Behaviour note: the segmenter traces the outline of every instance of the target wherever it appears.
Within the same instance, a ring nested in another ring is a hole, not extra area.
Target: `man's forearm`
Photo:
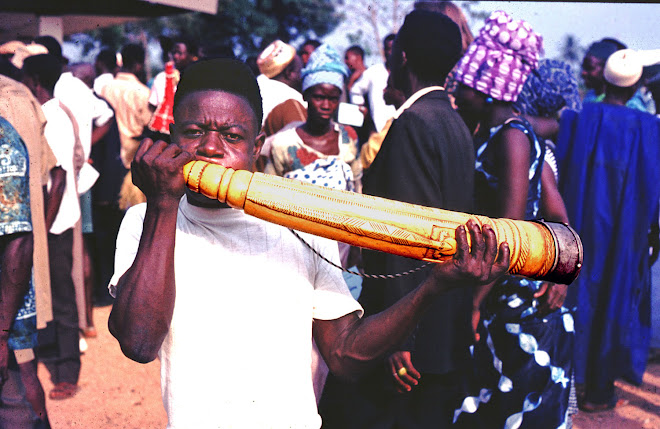
[[[431,285],[434,276],[430,276],[427,280],[388,309],[367,318],[358,319],[355,315],[346,326],[337,325],[333,327],[342,331],[337,337],[337,343],[333,345],[326,360],[329,367],[335,374],[348,379],[355,379],[366,370],[373,366],[374,362],[395,350],[408,338],[425,312],[438,294]],[[327,321],[314,323],[334,323]]]
[[[133,265],[120,279],[117,286],[117,296],[109,320],[109,330],[118,340],[125,355],[136,362],[146,363],[155,359],[165,337],[168,333],[173,313],[175,297],[174,262],[174,250],[177,212],[176,207],[163,208],[148,205],[144,221],[144,226],[137,254]]]

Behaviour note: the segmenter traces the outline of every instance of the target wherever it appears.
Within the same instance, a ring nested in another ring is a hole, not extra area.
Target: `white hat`
[[[273,78],[283,71],[291,62],[295,58],[296,50],[293,46],[287,44],[280,40],[277,40],[272,43],[261,53],[257,59],[257,65],[261,73],[269,78]]]
[[[607,82],[615,86],[625,88],[630,87],[636,84],[642,76],[643,68],[643,63],[641,57],[637,51],[630,49],[624,49],[615,52],[609,56],[604,69],[603,76]]]
[[[49,52],[47,48],[40,44],[32,43],[22,47],[18,47],[11,60],[12,64],[17,68],[22,69],[24,60],[29,57],[42,54],[48,54]]]

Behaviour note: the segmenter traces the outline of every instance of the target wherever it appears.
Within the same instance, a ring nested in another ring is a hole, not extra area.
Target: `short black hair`
[[[22,70],[25,76],[29,76],[37,80],[38,83],[47,90],[52,93],[56,84],[60,77],[62,72],[62,61],[53,54],[40,54],[26,58],[24,61]]]
[[[63,59],[62,49],[61,45],[58,40],[53,37],[48,35],[43,35],[45,36],[40,36],[34,39],[34,42],[43,46],[48,50],[48,53],[53,55],[57,58],[61,60]]]
[[[255,77],[248,65],[239,60],[226,58],[217,58],[198,61],[190,65],[182,72],[173,101],[173,113],[176,114],[177,107],[186,96],[194,92],[208,90],[215,90],[229,92],[244,97],[253,109],[257,122],[257,129],[261,126],[263,111],[261,94]]]
[[[8,57],[4,55],[0,55],[0,74],[8,77],[14,80],[19,81],[21,80],[22,74],[21,70],[13,65]]]
[[[122,48],[121,52],[123,67],[128,69],[132,68],[135,64],[144,64],[145,58],[145,53],[144,49],[141,45],[137,44],[127,44]]]
[[[103,48],[96,57],[96,61],[97,61],[104,65],[108,70],[114,70],[117,66],[117,59],[116,52],[108,48]]]
[[[172,50],[176,44],[181,44],[185,45],[187,50],[189,54],[195,56],[199,55],[199,44],[194,40],[185,36],[181,36],[174,39],[172,46],[170,50]]]
[[[306,39],[301,46],[301,48],[305,46],[310,45],[314,47],[315,49],[319,47],[321,44],[321,42],[315,39]]]
[[[610,43],[617,47],[619,51],[620,50],[627,49],[627,45],[617,39],[609,37],[608,37],[601,39],[601,42]]]
[[[383,47],[386,48],[387,43],[391,41],[393,42],[396,37],[396,34],[392,33],[390,33],[384,38],[383,43]]]
[[[406,17],[402,26],[397,35],[395,43],[405,52],[408,63],[412,71],[421,78],[428,81],[443,82],[451,70],[461,57],[462,49],[462,37],[458,25],[444,14],[420,9],[414,9]]]
[[[358,45],[353,45],[346,49],[346,53],[351,52],[357,55],[359,55],[363,60],[365,54],[364,49]]]

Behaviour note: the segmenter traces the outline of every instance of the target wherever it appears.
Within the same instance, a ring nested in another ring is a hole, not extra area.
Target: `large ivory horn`
[[[184,176],[187,186],[193,191],[218,200],[255,217],[301,231],[362,247],[426,261],[439,262],[450,258],[456,251],[455,228],[473,218],[481,226],[488,224],[495,230],[498,243],[507,242],[511,250],[510,273],[565,284],[571,283],[579,273],[583,257],[583,250],[579,236],[568,225],[539,221],[521,221],[506,219],[492,219],[487,217],[427,207],[351,192],[331,189],[277,176],[232,169],[201,161],[192,161],[184,166]]]

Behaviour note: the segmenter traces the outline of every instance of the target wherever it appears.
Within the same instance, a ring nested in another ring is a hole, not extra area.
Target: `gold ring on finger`
[[[405,367],[400,367],[402,368],[398,369],[397,374],[402,377],[406,375],[407,373],[407,371]]]

